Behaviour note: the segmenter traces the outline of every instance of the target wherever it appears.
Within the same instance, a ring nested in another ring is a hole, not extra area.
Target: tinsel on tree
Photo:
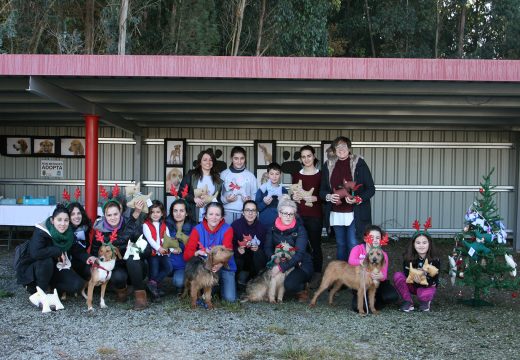
[[[489,293],[491,288],[515,291],[519,286],[519,281],[516,277],[516,264],[513,259],[510,248],[507,244],[506,239],[507,234],[498,212],[494,197],[496,195],[490,179],[494,169],[492,169],[488,175],[483,177],[477,198],[468,210],[465,216],[465,225],[463,231],[455,236],[455,247],[453,253],[449,258],[450,264],[450,276],[453,284],[457,282],[465,286],[474,288],[473,298],[466,302],[472,305],[482,305],[486,303],[480,297]]]

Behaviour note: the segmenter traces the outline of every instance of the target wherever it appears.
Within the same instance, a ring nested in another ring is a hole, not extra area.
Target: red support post
[[[93,223],[97,217],[98,171],[98,131],[99,115],[88,115],[84,115],[86,128],[86,139],[85,144],[86,144],[85,167],[85,209],[88,216]]]

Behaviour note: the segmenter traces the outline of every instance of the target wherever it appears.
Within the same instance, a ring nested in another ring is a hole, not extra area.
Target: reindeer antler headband
[[[425,235],[429,236],[430,235],[428,231],[428,229],[432,227],[431,222],[431,215],[426,221],[423,226],[424,231],[420,229],[420,224],[418,220],[416,219],[413,224],[412,226],[416,229],[416,232],[411,236],[414,238],[420,235]]]
[[[379,247],[381,247],[387,245],[388,245],[389,240],[388,233],[385,233],[381,239],[380,242]],[[373,237],[371,234],[366,234],[364,237],[364,241],[371,246],[372,246],[374,238]]]
[[[64,206],[68,206],[71,202],[71,196],[65,187],[65,189],[63,190],[62,197],[64,201],[64,203],[63,201]],[[74,193],[74,198],[76,202],[79,202],[79,200],[81,196],[81,190],[77,187]]]
[[[104,212],[108,204],[112,203],[116,204],[122,211],[122,205],[120,201],[116,199],[120,193],[120,189],[117,183],[115,185],[112,191],[111,196],[101,184],[99,187],[100,196],[105,200],[105,202],[102,207],[103,211]]]

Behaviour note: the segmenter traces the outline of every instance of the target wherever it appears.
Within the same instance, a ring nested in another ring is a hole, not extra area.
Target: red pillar
[[[95,115],[84,115],[86,127],[86,139],[85,144],[86,144],[85,167],[85,209],[88,216],[93,223],[97,217],[98,171],[98,130],[99,116]]]

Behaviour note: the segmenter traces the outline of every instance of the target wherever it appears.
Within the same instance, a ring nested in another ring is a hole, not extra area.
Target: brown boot
[[[148,305],[147,299],[147,295],[145,290],[137,290],[133,293],[135,293],[135,301],[133,309],[136,310],[144,310]]]
[[[309,297],[308,284],[306,284],[304,290],[301,291],[296,294],[296,295],[298,302],[305,303],[309,301]]]
[[[126,287],[122,289],[116,289],[116,302],[121,303],[123,303],[127,301],[127,289]]]

